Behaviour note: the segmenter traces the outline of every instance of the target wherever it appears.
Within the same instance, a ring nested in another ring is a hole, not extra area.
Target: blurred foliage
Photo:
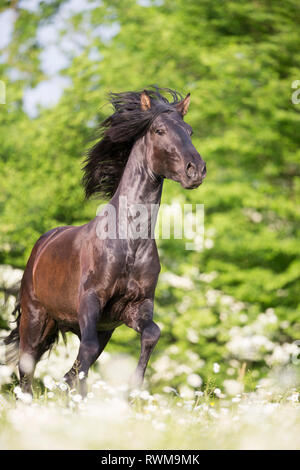
[[[151,363],[155,381],[180,384],[183,377],[195,372],[205,380],[212,376],[214,362],[222,365],[215,381],[238,377],[241,365],[245,361],[254,381],[266,374],[271,366],[288,364],[292,353],[288,346],[300,338],[299,313],[300,150],[299,145],[300,106],[291,103],[292,82],[299,78],[300,55],[299,42],[300,5],[296,0],[276,1],[229,1],[189,0],[139,1],[104,0],[72,14],[57,38],[57,44],[63,46],[67,34],[74,43],[81,34],[85,39],[84,46],[69,54],[69,63],[59,74],[72,80],[57,105],[46,109],[41,108],[37,117],[31,118],[24,112],[22,99],[25,91],[48,78],[40,63],[42,48],[37,38],[40,29],[54,26],[65,1],[40,1],[38,12],[21,8],[26,2],[3,2],[2,11],[13,6],[15,10],[15,26],[10,44],[1,52],[0,78],[7,83],[7,106],[0,106],[0,168],[1,182],[0,205],[0,263],[24,268],[32,247],[40,234],[58,225],[84,223],[95,216],[98,201],[84,202],[81,182],[81,156],[95,138],[98,123],[110,113],[110,108],[104,105],[109,90],[141,89],[152,83],[191,93],[191,104],[187,120],[194,128],[193,142],[207,162],[208,174],[205,184],[195,191],[184,191],[177,183],[167,181],[164,187],[163,203],[205,203],[205,248],[201,252],[185,250],[185,240],[159,240],[159,247],[163,269],[156,296],[156,319],[164,331]],[[127,328],[121,327],[114,336],[107,350],[121,350],[138,355],[138,337]]]

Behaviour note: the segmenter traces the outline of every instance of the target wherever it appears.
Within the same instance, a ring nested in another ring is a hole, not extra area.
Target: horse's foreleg
[[[140,387],[143,383],[145,372],[149,359],[154,348],[160,337],[160,328],[151,320],[150,320],[137,330],[141,332],[141,352],[137,368],[136,369],[132,381],[132,385],[135,387]]]
[[[113,330],[97,333],[97,323],[99,322],[101,311],[98,297],[93,293],[84,297],[80,304],[78,317],[79,317],[80,334],[81,338],[79,352],[76,360],[70,371],[65,376],[66,383],[72,388],[77,385],[80,395],[85,396],[87,391],[86,380],[90,366],[94,363],[104,349],[112,334]]]
[[[65,375],[65,379],[68,384],[70,388],[78,387],[79,385],[80,378],[79,377],[80,365],[79,360],[80,362],[79,355],[78,356],[72,367],[69,372]],[[114,330],[111,330],[107,331],[98,332],[99,348],[97,355],[91,364],[97,360],[97,359],[103,351],[109,340]],[[87,387],[83,386],[85,387],[80,387],[85,389]],[[85,376],[82,380],[84,380]]]

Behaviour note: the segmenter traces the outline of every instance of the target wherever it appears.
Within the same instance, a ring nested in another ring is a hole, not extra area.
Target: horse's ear
[[[175,105],[176,108],[179,113],[183,116],[187,114],[190,102],[190,93],[188,93],[185,98]]]
[[[149,96],[146,91],[147,90],[144,90],[141,95],[141,106],[142,110],[146,111],[150,109],[151,107],[151,101]]]

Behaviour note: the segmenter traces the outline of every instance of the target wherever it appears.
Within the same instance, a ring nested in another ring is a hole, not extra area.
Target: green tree
[[[246,361],[252,369],[254,379],[265,374],[270,366],[276,364],[275,351],[299,338],[299,283],[300,263],[298,243],[300,210],[300,159],[299,140],[300,106],[291,103],[292,82],[299,78],[300,53],[299,34],[300,7],[295,0],[250,2],[233,0],[224,2],[168,0],[143,2],[110,0],[70,16],[56,41],[63,45],[70,32],[76,37],[85,36],[84,45],[71,55],[69,64],[59,73],[72,81],[57,105],[49,109],[41,109],[36,119],[28,117],[21,106],[25,87],[35,86],[46,78],[40,63],[41,48],[37,40],[39,28],[54,25],[65,1],[41,2],[38,12],[29,12],[15,4],[17,18],[12,39],[0,64],[1,76],[7,82],[8,104],[0,108],[0,170],[1,180],[0,207],[0,263],[23,268],[35,241],[45,231],[57,225],[82,223],[94,217],[98,201],[84,202],[80,181],[81,156],[96,136],[96,125],[111,112],[104,106],[107,92],[142,88],[153,83],[191,93],[191,105],[187,120],[194,128],[194,142],[207,163],[208,177],[198,191],[186,192],[173,182],[165,183],[163,202],[205,203],[205,249],[201,252],[184,250],[185,240],[159,240],[163,271],[157,294],[157,319],[163,327],[163,334],[153,367],[159,369],[159,357],[165,352],[175,363],[172,379],[177,385],[188,372],[176,373],[177,364],[188,364],[204,378],[211,377],[213,362],[223,363],[220,376],[223,380],[229,367],[236,378],[241,362]],[[133,352],[137,346],[137,338],[128,330],[121,328],[112,339],[112,347]],[[249,351],[242,348],[249,338],[260,338],[261,344],[251,343]],[[169,272],[189,280],[183,288]],[[18,72],[18,80],[10,79],[13,70]],[[159,384],[164,382],[157,370],[155,375]],[[2,8],[10,8],[7,1]]]

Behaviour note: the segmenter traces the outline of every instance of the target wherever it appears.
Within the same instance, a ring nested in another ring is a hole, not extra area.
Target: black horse
[[[173,90],[154,88],[140,92],[130,92],[110,95],[114,113],[102,123],[102,138],[89,152],[85,161],[83,181],[87,197],[97,194],[110,199],[109,205],[94,219],[85,225],[78,227],[69,226],[56,228],[43,235],[35,245],[25,270],[21,285],[17,325],[6,340],[6,344],[14,347],[18,351],[20,380],[23,390],[30,393],[35,366],[43,354],[51,347],[59,332],[71,331],[80,337],[80,347],[76,361],[64,378],[71,387],[77,384],[78,372],[86,377],[90,367],[103,351],[115,328],[123,323],[141,334],[141,354],[134,377],[135,386],[141,385],[149,358],[160,336],[160,330],[153,320],[153,307],[155,290],[160,270],[160,265],[156,244],[152,234],[153,224],[151,206],[160,204],[164,178],[175,180],[187,189],[198,188],[206,174],[206,166],[191,141],[192,128],[182,120],[189,107],[190,95],[184,98]],[[131,206],[146,207],[146,218],[140,223],[143,237],[132,236],[138,214],[132,212]],[[108,209],[115,209],[114,221],[116,226],[113,236],[102,236],[107,230],[107,219]],[[86,393],[86,379],[79,381],[81,394]],[[126,197],[127,209],[122,211],[120,202]],[[162,94],[167,92],[171,95],[171,103]],[[127,226],[127,234],[119,233]]]

